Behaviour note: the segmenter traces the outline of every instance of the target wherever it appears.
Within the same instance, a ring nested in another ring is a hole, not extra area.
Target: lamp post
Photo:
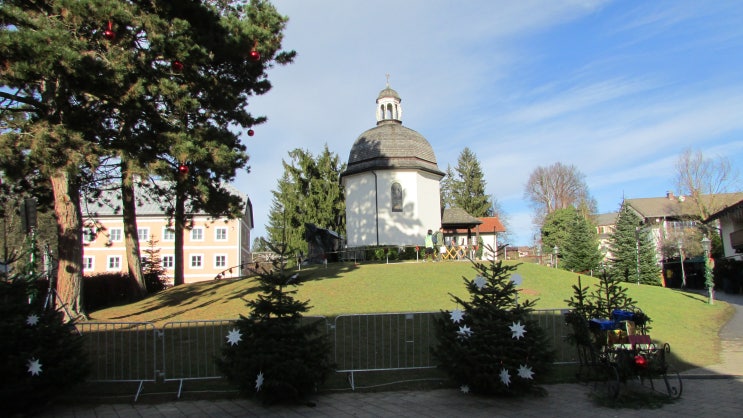
[[[714,283],[713,270],[714,262],[711,257],[711,241],[708,237],[704,236],[701,242],[704,252],[705,257],[704,266],[705,284],[708,290],[709,300],[709,304],[714,304]]]
[[[558,253],[559,249],[557,245],[556,244],[553,248],[554,267],[557,268],[558,266]]]
[[[686,289],[686,277],[684,265],[683,243],[681,239],[680,238],[677,242],[679,252],[681,268],[682,276],[682,283],[681,287]]]

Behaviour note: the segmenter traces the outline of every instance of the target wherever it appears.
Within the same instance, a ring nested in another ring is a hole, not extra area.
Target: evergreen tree
[[[655,246],[647,227],[642,224],[642,219],[636,214],[624,203],[620,209],[614,232],[609,241],[609,251],[612,255],[609,259],[609,268],[614,276],[620,277],[629,282],[660,286],[661,282],[661,270],[656,259]]]
[[[451,294],[452,300],[462,308],[451,311],[442,311],[442,315],[436,319],[435,328],[439,343],[432,351],[439,365],[453,380],[461,385],[461,391],[489,395],[516,395],[534,391],[537,387],[535,382],[544,377],[554,358],[554,353],[551,349],[546,334],[536,321],[529,317],[536,302],[528,300],[519,301],[516,285],[512,279],[512,274],[518,267],[514,265],[504,265],[502,260],[486,263],[472,262],[478,276],[473,280],[462,277],[470,296],[468,301]]]
[[[589,293],[589,288],[582,286],[580,276],[577,285],[573,285],[574,296],[565,301],[571,310],[566,316],[566,322],[574,327],[570,338],[575,344],[584,345],[596,343],[589,333],[588,324],[591,319],[613,319],[613,311],[618,310],[635,312],[632,319],[636,325],[647,331],[651,319],[638,309],[636,301],[627,294],[627,290],[624,286],[621,277],[613,275],[608,271],[603,271],[593,289]]]
[[[160,249],[157,245],[158,241],[151,237],[147,242],[147,246],[143,250],[145,257],[142,261],[142,273],[149,293],[154,293],[165,289],[167,278],[166,270],[162,266],[162,260],[160,256]]]
[[[32,415],[55,399],[67,393],[75,384],[83,381],[90,369],[83,346],[83,337],[78,334],[72,322],[65,322],[62,313],[49,308],[41,291],[39,281],[42,277],[34,261],[37,257],[35,239],[31,235],[23,259],[30,260],[6,279],[0,280],[0,352],[0,374],[2,378],[0,385],[0,402],[3,407],[3,416],[23,416]]]
[[[278,183],[278,189],[273,192],[273,203],[269,215],[269,223],[267,227],[268,240],[275,243],[284,242],[293,250],[307,254],[307,243],[305,239],[305,224],[310,223],[322,228],[330,229],[342,235],[345,234],[345,204],[343,190],[338,180],[340,174],[345,168],[336,154],[331,153],[326,144],[320,156],[314,157],[309,151],[298,149],[289,152],[290,162],[283,161],[284,173]]]
[[[475,217],[489,216],[493,214],[493,206],[489,196],[485,195],[485,190],[486,182],[479,162],[476,156],[469,148],[465,147],[459,156],[456,169],[457,178],[449,178],[443,185],[449,189],[443,193],[451,198],[451,206],[462,208],[468,213]]]
[[[5,62],[0,71],[0,93],[4,128],[0,137],[0,166],[11,172],[37,172],[52,185],[59,228],[59,294],[74,312],[81,310],[80,289],[82,261],[80,190],[103,159],[112,157],[122,160],[122,194],[127,195],[128,179],[140,170],[179,181],[177,168],[184,163],[192,164],[194,180],[180,184],[174,200],[179,204],[190,196],[197,202],[208,201],[224,182],[233,179],[237,169],[246,167],[247,158],[236,128],[247,128],[265,121],[245,111],[249,95],[266,93],[271,88],[264,71],[275,63],[284,64],[293,60],[294,52],[279,52],[286,20],[266,1],[254,0],[246,4],[237,1],[151,2],[124,2],[109,0],[90,2],[58,0],[39,3],[6,0],[0,10],[2,23],[0,50]],[[128,231],[132,233],[133,205],[126,205]],[[135,253],[134,242],[127,240],[128,254]]]
[[[585,218],[577,211],[573,210],[574,214],[574,218],[569,227],[569,239],[562,244],[561,251],[562,259],[560,267],[566,270],[581,272],[591,272],[598,268],[599,264],[603,257],[599,249],[599,244],[595,226],[589,220]]]
[[[309,310],[308,301],[298,301],[292,296],[297,292],[286,288],[301,286],[302,280],[297,273],[291,275],[285,270],[287,253],[285,244],[275,245],[268,243],[270,249],[279,255],[272,271],[258,275],[260,293],[256,298],[247,302],[250,312],[247,317],[241,315],[234,328],[229,333],[220,358],[217,362],[222,372],[248,396],[255,396],[266,403],[306,401],[307,396],[313,393],[333,369],[331,361],[331,346],[324,328],[324,321],[320,320],[310,323],[303,321],[303,314]]]
[[[552,252],[552,250],[556,245],[560,253],[571,239],[571,230],[572,226],[575,222],[576,216],[576,211],[571,207],[556,210],[548,214],[545,218],[541,230],[541,234],[543,249],[543,253],[547,254]]]

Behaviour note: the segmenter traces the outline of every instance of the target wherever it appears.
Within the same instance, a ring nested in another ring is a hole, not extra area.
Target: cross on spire
[[[390,75],[388,72],[386,75],[386,86],[388,87],[390,86],[389,81]]]

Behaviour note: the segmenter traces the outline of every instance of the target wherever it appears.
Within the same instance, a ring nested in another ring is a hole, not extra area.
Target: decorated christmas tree
[[[487,395],[519,395],[533,392],[540,393],[544,391],[536,385],[551,367],[554,355],[545,332],[531,316],[535,301],[519,300],[517,286],[521,281],[520,276],[511,273],[517,269],[518,265],[504,265],[502,261],[493,260],[487,263],[472,262],[478,275],[472,280],[462,277],[470,296],[469,301],[450,294],[452,298],[460,307],[451,311],[442,311],[442,315],[436,321],[436,330],[439,343],[432,351],[439,365],[460,387],[461,391]]]
[[[0,374],[0,402],[3,414],[30,415],[65,393],[76,383],[82,382],[90,369],[82,346],[82,338],[75,330],[73,323],[65,321],[62,313],[53,309],[53,299],[47,300],[39,289],[42,276],[37,267],[37,252],[31,235],[27,253],[28,261],[9,276],[0,278]]]
[[[218,365],[227,378],[238,386],[245,395],[257,397],[267,404],[282,402],[306,402],[308,396],[314,392],[332,370],[330,343],[326,335],[323,320],[309,322],[301,315],[309,310],[308,302],[294,299],[295,290],[286,290],[301,285],[299,272],[290,273],[286,269],[286,245],[273,245],[268,243],[269,248],[279,255],[271,271],[259,274],[257,279],[260,295],[246,303],[252,312],[247,316],[241,316],[227,336]]]

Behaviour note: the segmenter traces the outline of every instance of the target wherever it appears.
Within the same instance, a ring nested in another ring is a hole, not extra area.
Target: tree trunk
[[[76,316],[84,312],[82,301],[82,264],[83,260],[82,241],[82,215],[80,201],[80,191],[77,179],[73,177],[71,173],[65,169],[59,169],[50,177],[54,196],[54,208],[57,219],[58,239],[58,254],[59,262],[57,272],[57,280],[56,289],[61,302],[69,313]]]
[[[122,174],[121,190],[122,198],[122,214],[124,226],[124,235],[126,250],[126,256],[129,273],[134,280],[137,286],[138,297],[143,297],[148,293],[142,271],[136,213],[136,205],[134,191],[133,177],[126,158],[122,158],[121,166]]]
[[[185,205],[183,191],[182,180],[179,179],[176,187],[176,198],[174,220],[174,230],[175,234],[174,251],[174,286],[184,284],[184,257],[183,250],[185,223]]]

